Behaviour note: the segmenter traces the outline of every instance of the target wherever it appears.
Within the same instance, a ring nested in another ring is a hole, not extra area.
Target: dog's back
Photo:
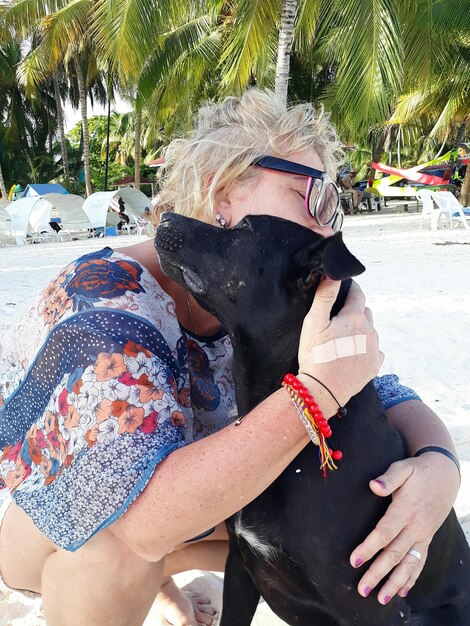
[[[423,573],[406,600],[396,596],[385,608],[374,597],[362,598],[355,589],[362,573],[349,565],[349,554],[365,538],[385,512],[388,501],[373,495],[367,483],[385,471],[393,461],[403,458],[405,453],[401,438],[385,417],[374,387],[371,382],[347,404],[348,416],[342,420],[332,417],[332,447],[341,449],[345,456],[340,468],[325,479],[319,471],[317,449],[310,444],[268,489],[229,521],[230,551],[225,577],[223,610],[221,626],[249,626],[261,594],[275,612],[288,624],[304,626],[377,625],[468,626],[470,622],[470,550],[453,511],[433,540]],[[276,389],[285,373],[297,371],[297,351],[302,321],[311,304],[316,287],[322,273],[341,280],[358,273],[363,268],[347,250],[338,235],[328,241],[292,222],[264,216],[246,218],[236,230],[224,231],[190,220],[192,227],[185,231],[185,218],[170,216],[171,225],[183,242],[179,251],[172,250],[172,260],[176,257],[183,277],[174,269],[172,277],[186,284],[203,305],[218,316],[231,336],[234,349],[234,372],[237,385],[237,403],[243,415]],[[204,267],[204,249],[210,249],[210,266]],[[345,282],[339,295],[344,300],[349,283]]]

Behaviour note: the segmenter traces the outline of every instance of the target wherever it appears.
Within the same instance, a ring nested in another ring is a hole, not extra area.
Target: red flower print
[[[15,445],[11,446],[7,446],[4,450],[2,455],[0,459],[0,461],[8,460],[15,461],[17,460],[19,453],[21,449],[22,443],[21,441],[18,441]]]
[[[74,384],[72,388],[72,391],[79,396],[81,388],[83,384],[83,381],[80,377]]]
[[[153,383],[149,381],[148,376],[148,375],[144,373],[144,374],[141,375],[138,380],[138,384],[143,386],[147,386],[149,387],[153,385]]]
[[[185,420],[184,416],[181,412],[177,411],[174,411],[171,416],[170,420],[174,426],[179,427],[184,426],[185,422]]]
[[[139,429],[146,434],[154,432],[157,426],[158,420],[158,413],[154,411],[150,413],[147,417],[145,417]]]
[[[126,401],[120,400],[116,400],[112,402],[112,415],[119,417],[126,409],[129,405],[130,404]]]
[[[58,449],[60,448],[60,444],[57,432],[53,430],[53,431],[48,432],[47,437],[47,439],[50,444],[54,449]]]
[[[28,450],[30,455],[33,462],[33,463],[37,464],[41,463],[42,453],[41,449],[37,446],[36,441],[34,438],[29,438],[28,441]]]
[[[133,386],[139,383],[138,379],[133,378],[131,374],[127,371],[126,370],[123,375],[119,377],[118,381],[123,384],[127,386]]]
[[[123,355],[115,353],[111,354],[105,353],[100,353],[97,357],[94,367],[94,371],[99,382],[102,382],[114,378],[119,378],[126,370]]]
[[[58,405],[60,414],[64,416],[68,413],[69,405],[67,400],[68,396],[68,392],[66,388],[64,388],[60,394],[58,400]]]
[[[96,423],[85,435],[85,440],[87,441],[89,449],[90,448],[94,446],[92,445],[95,445],[97,441],[97,436],[99,432],[99,427]]]
[[[36,438],[35,436],[37,446],[42,450],[46,448],[47,446],[47,442],[45,438],[44,433],[41,429],[38,429],[36,433]]]
[[[48,475],[47,475],[44,482],[46,486],[50,485],[57,477],[57,474],[50,474]]]
[[[185,387],[184,387],[179,394],[177,400],[181,406],[188,408],[191,407],[190,397],[189,396],[189,390]]]
[[[144,409],[131,405],[129,405],[123,413],[118,417],[119,429],[119,433],[134,433],[138,427],[142,424],[144,417]]]
[[[131,357],[135,358],[140,352],[144,353],[147,357],[151,357],[152,353],[139,344],[132,341],[128,341],[124,347],[124,354]]]

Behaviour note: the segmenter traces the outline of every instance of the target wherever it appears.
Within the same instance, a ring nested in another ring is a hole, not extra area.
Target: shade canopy
[[[126,213],[137,218],[143,216],[144,209],[151,206],[150,200],[145,194],[140,191],[130,187],[126,187],[118,190],[106,192],[97,192],[92,194],[85,200],[82,208],[94,228],[104,228],[107,223],[108,208],[118,209],[118,201],[121,196],[124,201]]]
[[[9,204],[5,210],[9,214],[11,222],[11,230],[8,234],[15,237],[25,237],[35,232],[40,232],[44,230],[48,230],[48,225],[51,219],[51,214],[53,206],[50,202],[37,196],[31,197],[24,197]]]
[[[69,193],[61,184],[55,183],[57,184],[28,184],[24,192],[23,197],[42,196],[51,193],[64,195]]]

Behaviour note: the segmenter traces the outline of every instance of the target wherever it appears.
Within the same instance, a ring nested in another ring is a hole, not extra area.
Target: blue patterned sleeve
[[[374,378],[374,384],[384,408],[386,410],[396,405],[409,400],[421,400],[414,390],[401,384],[400,384],[398,376],[394,374],[388,374]]]

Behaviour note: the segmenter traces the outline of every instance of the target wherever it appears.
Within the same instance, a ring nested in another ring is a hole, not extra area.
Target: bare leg
[[[42,593],[45,618],[49,626],[103,626],[110,624],[117,626],[141,626],[147,615],[159,590],[163,574],[163,562],[150,563],[138,557],[108,530],[101,531],[74,554],[58,548],[38,530],[27,515],[18,507],[12,504],[7,511],[0,533],[0,570],[7,585],[19,589],[25,589]]]
[[[75,553],[58,550],[47,559],[42,573],[42,590],[44,613],[48,626],[102,626],[110,623],[116,626],[141,626],[145,619],[159,590],[163,573],[163,562],[149,563],[138,557],[119,541],[111,532],[104,530],[91,539]]]
[[[209,539],[182,545],[166,556],[164,573],[163,562],[150,563],[138,557],[107,530],[100,532],[74,553],[59,549],[42,534],[20,508],[12,503],[7,512],[0,533],[0,570],[6,583],[12,587],[42,593],[44,608],[48,626],[102,626],[111,622],[116,626],[142,625],[162,583],[164,587],[158,597],[162,613],[172,626],[193,626],[197,617],[200,623],[211,625],[213,612],[208,599],[197,596],[190,599],[177,588],[169,576],[192,569],[223,571],[227,555],[226,531],[222,524]]]

